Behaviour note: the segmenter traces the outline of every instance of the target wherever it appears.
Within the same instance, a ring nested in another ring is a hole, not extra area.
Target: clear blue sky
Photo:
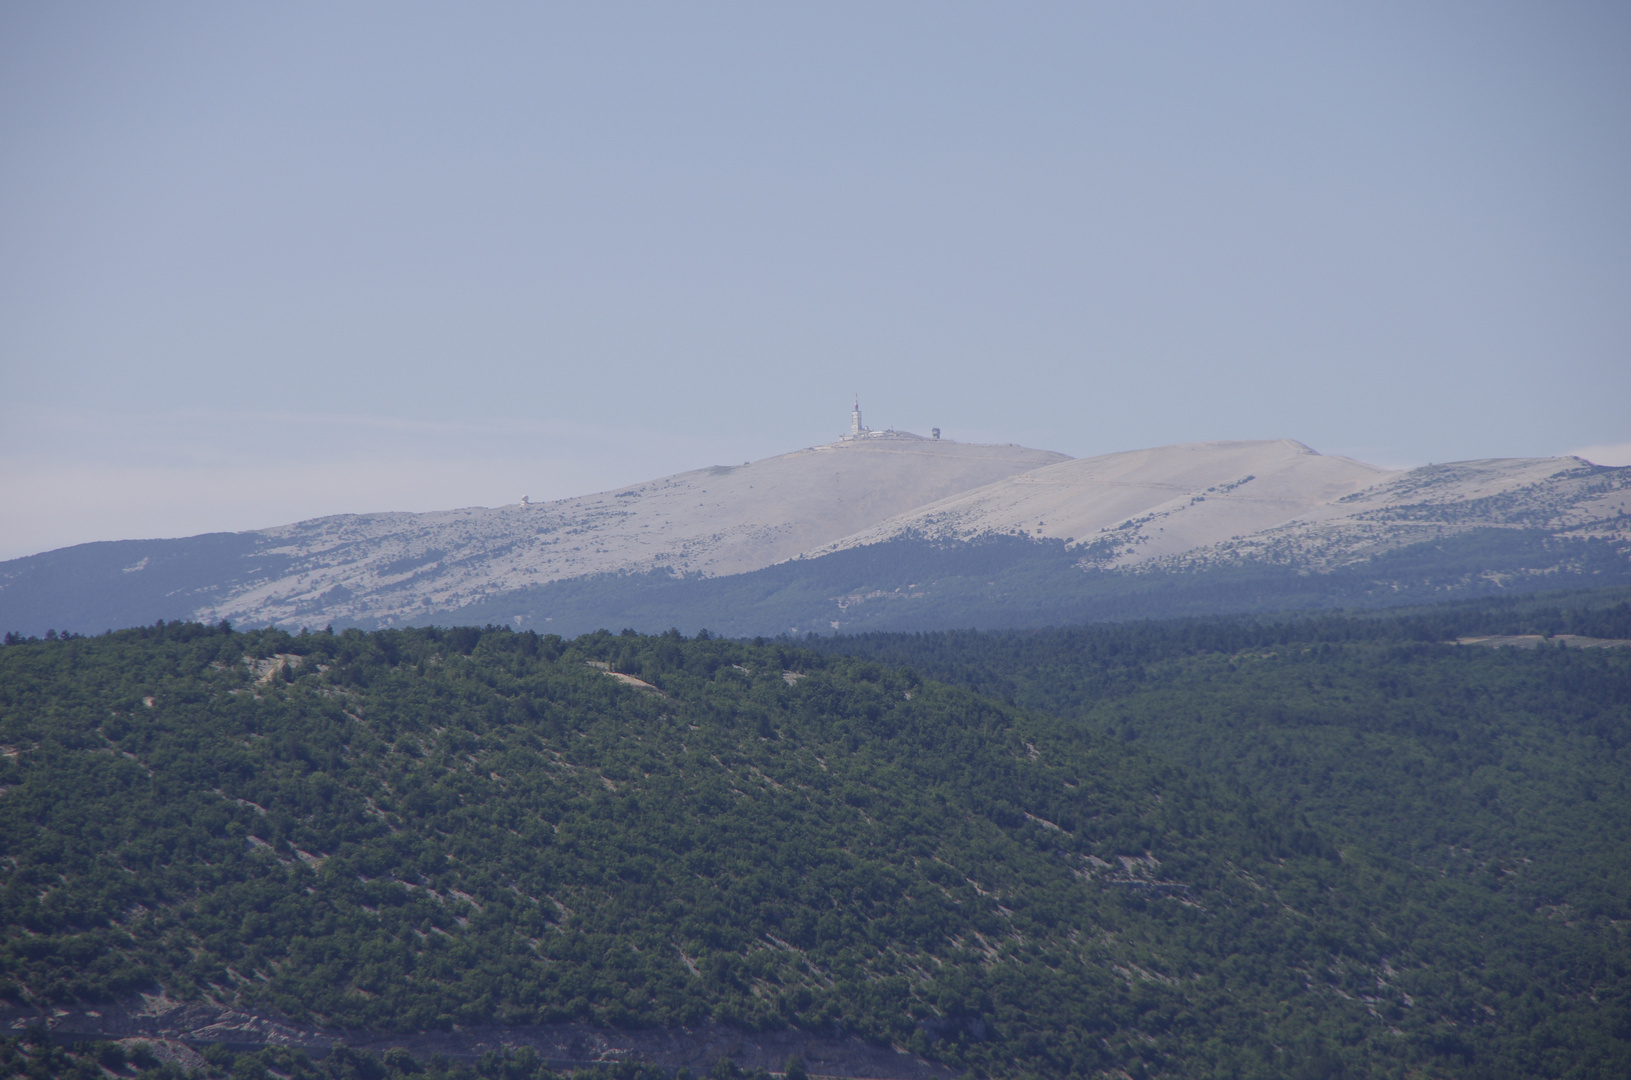
[[[66,4],[0,6],[0,558],[86,540],[272,525],[324,512],[450,507],[562,496],[831,440],[859,391],[870,423],[981,441],[1013,441],[1080,455],[1207,438],[1286,437],[1387,465],[1594,450],[1631,459],[1631,4],[1615,3],[1084,4]]]

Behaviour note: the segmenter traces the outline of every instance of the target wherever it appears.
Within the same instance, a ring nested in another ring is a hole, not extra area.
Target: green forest
[[[1297,618],[1192,620],[1029,632],[868,635],[811,644],[896,663],[1053,715],[1078,720],[1090,731],[1138,746],[1314,822],[1325,835],[1422,868],[1485,882],[1518,908],[1615,925],[1631,918],[1631,814],[1625,783],[1631,774],[1631,649],[1585,650],[1562,645],[1569,635],[1631,642],[1631,592],[1619,589],[1504,602],[1471,602],[1376,616],[1310,615]],[[1458,636],[1542,634],[1555,639],[1532,650],[1447,645]]]
[[[1631,958],[1626,944],[1631,856],[1631,650],[1450,645],[1461,634],[1531,632],[1631,638],[1631,604],[1596,594],[1528,605],[1472,604],[1396,614],[1195,620],[991,634],[874,635],[809,642],[598,632],[570,640],[492,627],[291,634],[174,622],[93,637],[9,638],[0,658],[0,998],[16,1011],[157,994],[262,1010],[305,1023],[395,1032],[577,1020],[619,1029],[715,1023],[864,1035],[978,1076],[1383,1077],[1631,1076]],[[421,1062],[340,1052],[322,1060],[214,1047],[206,1072],[227,1076],[543,1075],[535,1061]],[[0,1073],[177,1074],[111,1044],[70,1049],[20,1037],[0,1043]]]

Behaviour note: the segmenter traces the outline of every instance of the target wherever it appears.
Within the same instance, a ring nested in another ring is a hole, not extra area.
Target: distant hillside
[[[1010,477],[918,507],[821,550],[842,550],[907,536],[958,540],[1011,535],[1060,540],[1078,549],[1092,549],[1098,562],[1122,566],[1193,550],[1302,519],[1399,474],[1340,457],[1322,455],[1291,439],[1183,444],[1061,462]]]
[[[701,469],[596,495],[547,503],[417,514],[343,515],[258,531],[187,538],[87,544],[0,563],[0,629],[41,633],[50,628],[92,632],[167,618],[229,619],[250,625],[390,624],[414,620],[547,582],[662,567],[681,574],[731,574],[771,565],[952,493],[1064,459],[1064,455],[1018,447],[964,444],[897,433],[879,433],[750,463]]]
[[[1411,602],[1432,597],[1607,584],[1631,577],[1631,468],[1599,468],[1575,458],[1478,461],[1391,472],[1313,451],[1291,440],[1187,444],[1078,460],[1013,446],[974,446],[893,433],[878,433],[749,464],[695,471],[599,495],[551,503],[421,514],[343,516],[243,534],[83,545],[0,564],[0,628],[38,634],[50,628],[94,631],[164,618],[228,619],[244,625],[364,627],[488,622],[567,633],[622,627],[756,634],[862,629],[1012,626],[1180,614]]]
[[[852,633],[881,630],[996,629],[1216,614],[1397,606],[1458,597],[1502,596],[1542,590],[1631,584],[1631,563],[1622,544],[1600,539],[1561,539],[1548,531],[1483,528],[1398,549],[1322,573],[1266,562],[1121,569],[1096,568],[1061,542],[995,537],[962,542],[902,538],[723,578],[675,577],[664,572],[578,579],[526,590],[423,618],[427,624],[509,624],[571,635],[609,628],[708,630],[734,636]]]

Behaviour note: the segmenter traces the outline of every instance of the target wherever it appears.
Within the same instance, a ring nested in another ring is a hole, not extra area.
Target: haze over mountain
[[[27,632],[139,624],[162,615],[265,625],[376,625],[479,620],[544,624],[557,617],[537,590],[574,582],[573,620],[636,618],[610,596],[621,589],[730,578],[778,567],[779,583],[804,574],[806,594],[841,559],[917,545],[939,552],[1023,538],[1005,559],[1045,555],[1077,577],[1094,571],[1131,575],[1268,567],[1329,574],[1388,554],[1493,529],[1500,543],[1595,540],[1610,572],[1625,563],[1631,535],[1631,469],[1599,468],[1577,458],[1508,459],[1389,471],[1284,440],[1193,443],[1078,459],[1013,445],[976,445],[863,428],[857,413],[845,439],[751,463],[694,470],[603,493],[552,502],[415,514],[340,515],[244,533],[82,545],[0,564],[0,624]],[[892,555],[902,581],[859,581],[827,592],[843,612],[890,589],[919,589],[936,572],[932,563]],[[1471,588],[1558,584],[1574,558],[1560,548],[1542,565],[1480,567]],[[836,629],[852,617],[766,615],[752,630]],[[643,616],[691,622],[694,616],[666,609]],[[746,633],[738,616],[724,611],[720,618]],[[1010,599],[1015,619],[1028,601]]]

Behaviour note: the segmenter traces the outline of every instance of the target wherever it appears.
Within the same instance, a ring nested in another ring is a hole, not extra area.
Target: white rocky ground
[[[696,470],[600,494],[545,503],[415,514],[341,515],[261,531],[275,543],[265,554],[293,558],[291,568],[251,583],[198,614],[203,618],[277,622],[410,617],[417,613],[455,607],[515,589],[590,574],[661,567],[713,575],[745,572],[792,558],[910,509],[1012,475],[1068,459],[1064,455],[1012,445],[964,444],[890,432],[789,453],[752,463]]]
[[[1534,528],[1560,535],[1631,538],[1631,469],[1606,470],[1574,457],[1473,461],[1389,471],[1341,457],[1326,456],[1292,440],[1184,444],[1067,461],[1011,477],[909,512],[825,547],[823,553],[914,534],[960,540],[999,533],[1066,540],[1096,566],[1163,567],[1247,561],[1293,562],[1317,571],[1476,527]]]
[[[1473,527],[1543,528],[1561,535],[1631,537],[1631,469],[1603,470],[1576,458],[1508,459],[1389,471],[1282,440],[1185,444],[1081,459],[1012,445],[975,445],[881,433],[736,466],[696,470],[614,491],[544,504],[441,512],[330,517],[263,531],[290,566],[240,588],[198,616],[283,624],[345,618],[394,620],[458,607],[528,586],[604,572],[657,568],[721,576],[910,535],[956,539],[1005,534],[1063,540],[1094,565],[1133,568],[1257,560],[1294,562],[1316,571]]]
[[[1390,478],[1392,473],[1345,458],[1324,456],[1291,439],[1184,444],[1066,461],[1012,477],[916,509],[830,545],[825,551],[864,545],[907,534],[966,539],[981,535],[1012,534],[1064,540],[1080,546],[1108,540],[1116,546],[1115,564],[1127,564],[1188,551],[1278,526]]]
[[[1490,459],[1427,466],[1395,474],[1376,485],[1317,508],[1273,528],[1185,553],[1169,563],[1265,561],[1297,564],[1316,572],[1351,563],[1408,545],[1427,542],[1474,528],[1539,529],[1559,537],[1631,540],[1631,468],[1603,468],[1576,457],[1530,459]]]

